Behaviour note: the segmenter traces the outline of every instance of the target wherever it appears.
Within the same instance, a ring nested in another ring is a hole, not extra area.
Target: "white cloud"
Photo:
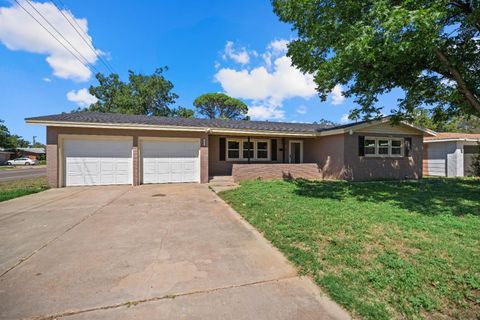
[[[46,78],[45,76],[42,80],[45,82],[49,83],[53,81],[49,78],[47,76]]]
[[[244,65],[249,63],[250,59],[250,58],[249,54],[245,48],[241,48],[238,52],[234,47],[234,43],[231,41],[227,41],[227,42],[225,46],[223,56],[222,56],[224,60],[230,59],[237,63]]]
[[[87,88],[82,88],[84,89],[79,89],[78,91],[72,90],[68,92],[66,96],[68,100],[74,102],[80,107],[87,107],[94,103],[98,101],[98,99],[94,96],[93,96],[89,93]]]
[[[9,50],[17,50],[46,55],[46,61],[52,67],[54,76],[66,79],[71,79],[77,81],[86,81],[90,79],[92,72],[81,63],[49,34],[30,16],[17,4],[10,7],[0,7],[0,40]],[[56,27],[85,58],[89,63],[94,64],[97,59],[96,55],[82,39],[54,5],[49,2],[42,3],[29,1],[52,25]],[[47,24],[43,19],[25,0],[21,0],[21,4],[66,46],[81,59],[80,55]],[[88,34],[88,28],[86,19],[75,18],[72,13],[64,10],[63,12],[66,16],[70,15],[87,34],[86,39],[92,46],[92,38]],[[98,49],[97,54],[103,54]]]
[[[289,41],[284,39],[280,39],[278,40],[274,40],[268,44],[266,52],[262,55],[262,57],[267,68],[271,68],[272,64],[272,58],[276,58],[277,57],[286,55],[288,49],[287,44],[288,46]]]
[[[351,122],[349,118],[349,114],[343,114],[341,118],[340,119],[340,124],[346,124],[350,122]]]
[[[342,86],[338,84],[333,88],[333,89],[331,93],[332,104],[334,105],[338,105],[342,104],[345,100],[345,98],[342,92],[343,90]]]
[[[297,113],[302,114],[302,115],[307,113],[307,107],[302,105],[300,106],[298,106],[296,110]]]
[[[280,39],[278,40],[274,40],[269,44],[267,48],[271,50],[272,50],[273,54],[284,54],[287,52],[288,48],[289,41],[284,39]]]
[[[255,105],[249,107],[248,114],[252,119],[262,120],[266,120],[270,119],[279,120],[284,118],[285,116],[285,111],[282,109],[276,106],[263,106],[259,105],[255,106]]]
[[[263,64],[252,69],[244,68],[236,69],[227,67],[218,69],[214,77],[215,81],[220,83],[225,93],[234,97],[251,101],[251,107],[249,107],[249,115],[255,119],[283,119],[285,116],[285,112],[282,107],[284,100],[291,98],[300,98],[309,99],[316,94],[316,86],[312,75],[303,73],[291,64],[291,59],[285,55],[286,53],[288,40],[274,40],[267,47],[266,52],[261,55],[257,54],[258,57],[263,58]],[[226,52],[228,48],[233,48],[233,43],[227,41]],[[307,111],[300,109],[299,113]]]
[[[215,76],[215,80],[219,82],[226,93],[237,98],[268,101],[269,105],[279,106],[287,98],[299,97],[307,99],[316,95],[315,84],[311,75],[301,73],[300,71],[291,65],[291,61],[289,57],[283,56],[275,60],[274,65],[274,69],[271,73],[263,66],[255,68],[250,71],[245,69],[240,70],[236,70],[228,68],[223,68],[218,71]]]

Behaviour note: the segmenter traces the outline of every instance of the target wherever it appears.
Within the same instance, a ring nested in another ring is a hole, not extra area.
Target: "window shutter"
[[[404,140],[405,145],[405,149],[404,156],[406,157],[410,157],[412,152],[412,138],[410,137],[405,137]]]
[[[219,141],[219,160],[221,161],[225,161],[226,153],[226,139],[224,138],[220,138]]]
[[[359,136],[358,139],[358,150],[359,156],[364,156],[365,154],[365,136]]]
[[[277,161],[277,139],[272,139],[271,142],[271,160],[273,161]]]

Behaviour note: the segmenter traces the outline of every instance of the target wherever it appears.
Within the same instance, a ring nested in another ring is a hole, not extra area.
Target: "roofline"
[[[315,137],[316,133],[302,132],[293,132],[266,130],[255,130],[233,129],[227,129],[204,127],[178,126],[165,126],[142,124],[130,124],[108,123],[94,123],[80,122],[58,121],[48,121],[27,119],[26,123],[30,124],[51,126],[52,127],[64,127],[87,128],[119,129],[153,130],[164,131],[200,132],[220,135],[221,134],[252,135],[270,135],[281,136],[304,137]]]
[[[25,123],[58,127],[100,128],[115,129],[128,129],[170,131],[203,132],[213,134],[260,135],[290,136],[299,137],[307,137],[326,136],[349,133],[351,131],[365,128],[390,121],[388,116],[384,118],[356,124],[352,124],[345,127],[337,128],[333,127],[314,132],[292,131],[264,130],[259,130],[229,129],[205,127],[185,126],[163,125],[164,126],[144,124],[106,123],[77,122],[65,121],[58,121],[38,120],[27,118]],[[428,129],[416,126],[404,121],[401,121],[402,124],[424,133],[424,135],[431,136],[436,136],[436,132]]]
[[[362,122],[357,124],[352,124],[346,127],[342,128],[338,128],[332,127],[331,129],[327,129],[320,131],[318,135],[321,136],[349,133],[351,129],[353,131],[370,127],[376,125],[388,122],[390,118],[388,117],[383,117],[383,118],[366,122]],[[431,136],[436,136],[436,132],[432,130],[411,124],[405,121],[400,121],[400,123],[407,126],[424,133],[424,135]]]
[[[445,142],[480,142],[480,138],[444,138],[442,139],[436,139],[428,140],[424,140],[424,143],[428,143]]]

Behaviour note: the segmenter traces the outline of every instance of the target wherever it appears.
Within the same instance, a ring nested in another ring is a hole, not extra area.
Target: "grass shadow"
[[[295,193],[301,196],[338,200],[340,201],[353,198],[358,201],[375,203],[384,202],[389,202],[397,207],[427,215],[451,214],[458,216],[469,214],[480,216],[480,179],[425,178],[420,180],[361,182],[335,181],[313,181],[301,179],[284,179],[296,185]]]

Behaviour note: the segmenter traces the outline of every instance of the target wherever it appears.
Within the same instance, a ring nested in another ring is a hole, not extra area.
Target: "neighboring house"
[[[134,115],[80,112],[30,118],[26,119],[27,123],[45,125],[47,129],[47,170],[49,183],[52,187],[113,184],[131,184],[181,182],[208,182],[210,177],[220,175],[233,175],[235,181],[254,178],[281,178],[285,177],[317,179],[341,179],[356,180],[422,178],[422,154],[423,136],[434,136],[434,132],[404,123],[392,126],[386,118],[379,120],[332,127],[315,124],[290,123],[259,121],[172,118]]]
[[[1,165],[5,164],[7,160],[9,160],[13,157],[14,153],[14,152],[6,150],[7,149],[0,148],[0,165]]]
[[[454,133],[445,132],[438,133],[433,137],[425,137],[424,142],[423,170],[425,175],[437,176],[458,177],[467,176],[472,174],[472,164],[474,156],[479,151],[480,134]]]
[[[43,157],[46,153],[44,148],[31,148],[29,147],[25,148],[17,148],[16,150],[20,157],[27,157],[33,160],[34,159],[38,160]]]

